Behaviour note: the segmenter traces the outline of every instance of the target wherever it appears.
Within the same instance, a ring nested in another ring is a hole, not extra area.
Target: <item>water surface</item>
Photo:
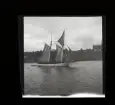
[[[37,95],[35,94],[42,95],[70,95],[70,94],[86,92],[93,93],[97,93],[102,94],[102,61],[82,61],[80,62],[76,62],[71,65],[71,67],[40,67],[30,66],[34,63],[25,63],[24,66],[24,92],[26,96],[28,94],[33,95]]]

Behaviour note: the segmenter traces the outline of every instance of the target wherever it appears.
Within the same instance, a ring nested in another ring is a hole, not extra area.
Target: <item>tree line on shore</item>
[[[75,61],[81,61],[96,60],[102,60],[102,51],[94,51],[91,49],[89,49],[83,50],[82,49],[77,51],[72,51],[71,54],[71,59]],[[37,62],[38,60],[42,55],[42,51],[34,51],[32,52],[24,52],[24,60],[25,64],[27,62]],[[55,59],[56,54],[56,50],[52,50],[54,51],[51,51],[51,59]]]

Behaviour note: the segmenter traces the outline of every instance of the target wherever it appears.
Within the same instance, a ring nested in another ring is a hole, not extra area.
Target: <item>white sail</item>
[[[49,62],[50,58],[50,46],[49,45],[45,43],[45,44],[42,57],[40,58],[40,62]]]
[[[69,48],[68,55],[68,59],[70,63],[72,59],[71,60],[72,54],[72,49],[71,51],[70,47],[67,48]]]
[[[63,48],[57,45],[56,46],[57,54],[56,55],[56,59],[55,57],[56,62],[62,62],[63,60]]]
[[[65,62],[69,62],[68,55],[69,54],[68,51],[69,53],[68,49],[64,49],[63,52],[63,61]]]

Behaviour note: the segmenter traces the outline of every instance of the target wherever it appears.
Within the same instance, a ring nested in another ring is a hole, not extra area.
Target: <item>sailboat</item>
[[[65,29],[62,34],[62,35],[57,42],[59,44],[56,44],[56,55],[54,60],[53,61],[52,63],[51,58],[52,43],[52,36],[51,38],[51,42],[49,46],[47,43],[45,43],[42,55],[40,59],[38,60],[37,65],[43,67],[60,67],[69,66],[71,62],[71,55],[72,49],[71,51],[70,47],[67,46],[68,48],[69,49],[65,48],[64,40],[65,38]]]

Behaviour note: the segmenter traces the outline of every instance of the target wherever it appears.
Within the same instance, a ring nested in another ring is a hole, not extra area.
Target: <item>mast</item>
[[[64,52],[65,40],[65,28],[63,32],[64,36],[64,40],[63,38],[64,42],[64,45],[62,47],[62,53],[63,51],[62,56],[62,62],[64,62],[64,56],[65,58]]]

